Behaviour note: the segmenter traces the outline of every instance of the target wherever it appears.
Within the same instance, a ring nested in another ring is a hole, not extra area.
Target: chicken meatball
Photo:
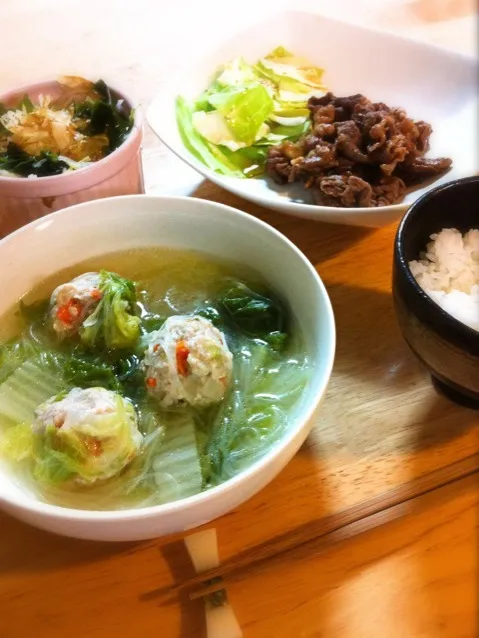
[[[206,406],[221,401],[230,382],[232,369],[232,355],[226,343],[224,336],[210,321],[198,316],[174,316],[167,319],[159,330],[151,333],[143,364],[146,377],[146,385],[150,394],[164,407],[186,404],[197,406]]]
[[[33,430],[38,442],[36,459],[37,463],[49,463],[53,458],[60,480],[73,480],[78,483],[89,484],[112,477],[117,474],[131,462],[139,452],[142,442],[142,436],[138,429],[138,418],[133,405],[119,394],[99,387],[85,389],[75,388],[65,394],[53,397],[38,407],[35,413]]]
[[[101,277],[100,273],[94,272],[88,272],[73,279],[71,282],[63,284],[57,287],[52,294],[51,299],[51,314],[53,329],[60,337],[71,336],[77,333],[86,317],[92,314],[102,297],[100,289]]]

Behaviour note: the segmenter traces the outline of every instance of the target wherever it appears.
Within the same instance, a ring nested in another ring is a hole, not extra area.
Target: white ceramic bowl
[[[197,48],[190,68],[175,73],[175,81],[163,88],[149,107],[148,121],[161,140],[179,157],[207,178],[229,191],[256,203],[283,213],[327,222],[374,227],[382,226],[400,218],[403,213],[416,199],[433,186],[455,179],[475,174],[479,169],[476,150],[477,130],[477,99],[476,82],[478,67],[476,59],[401,37],[342,22],[325,16],[300,12],[284,12],[238,33],[230,32],[219,35],[217,42],[203,42],[203,49]],[[240,55],[253,63],[278,45],[282,45],[325,69],[325,82],[336,95],[363,94],[373,100],[406,108],[411,117],[431,123],[434,129],[429,157],[447,156],[453,159],[453,168],[435,181],[408,193],[402,203],[390,206],[351,209],[311,205],[300,201],[304,194],[303,188],[296,185],[284,187],[264,178],[242,179],[222,176],[207,168],[184,147],[176,124],[175,101],[178,94],[195,100],[208,85],[216,70],[223,64]]]
[[[192,249],[240,263],[246,263],[262,275],[289,303],[305,336],[309,355],[315,363],[310,384],[297,409],[291,416],[289,427],[284,436],[268,454],[244,472],[224,484],[192,497],[165,505],[126,511],[86,511],[63,508],[41,502],[3,466],[0,464],[0,507],[22,520],[52,532],[80,538],[117,541],[145,539],[193,528],[223,514],[239,505],[271,481],[299,449],[312,426],[312,418],[322,399],[332,370],[335,345],[335,329],[333,313],[327,293],[315,270],[301,252],[276,230],[253,217],[227,206],[207,201],[189,198],[138,196],[127,196],[98,200],[74,206],[33,222],[0,241],[0,316],[37,283],[58,270],[88,258],[133,247],[162,246]]]

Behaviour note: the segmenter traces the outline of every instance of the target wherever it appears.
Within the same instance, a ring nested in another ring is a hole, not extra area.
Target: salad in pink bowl
[[[16,89],[0,97],[0,237],[35,219],[55,210],[81,202],[112,195],[144,193],[140,148],[142,138],[141,117],[130,99],[101,80],[94,83],[76,76],[67,76],[59,79]]]

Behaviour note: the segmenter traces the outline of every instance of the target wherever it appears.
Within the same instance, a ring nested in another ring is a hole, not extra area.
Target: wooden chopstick
[[[247,573],[260,567],[265,561],[281,557],[284,553],[294,551],[295,558],[313,551],[319,551],[382,525],[396,519],[406,503],[439,488],[460,480],[479,472],[479,454],[474,454],[443,468],[432,471],[407,483],[338,513],[308,523],[278,536],[252,548],[243,551],[217,567],[192,577],[184,582],[168,590],[167,597],[175,596],[186,591],[192,601],[225,588],[224,579],[237,580],[243,578]]]

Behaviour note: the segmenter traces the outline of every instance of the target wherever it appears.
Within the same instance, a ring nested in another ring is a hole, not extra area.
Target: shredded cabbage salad
[[[268,148],[286,140],[296,140],[309,129],[310,123],[307,102],[310,97],[324,95],[327,89],[322,80],[323,70],[314,66],[306,59],[295,55],[282,47],[278,47],[254,64],[250,64],[241,57],[235,58],[219,70],[210,86],[193,103],[179,95],[176,104],[177,124],[184,144],[192,154],[210,169],[226,176],[243,178],[256,176],[263,173]]]

